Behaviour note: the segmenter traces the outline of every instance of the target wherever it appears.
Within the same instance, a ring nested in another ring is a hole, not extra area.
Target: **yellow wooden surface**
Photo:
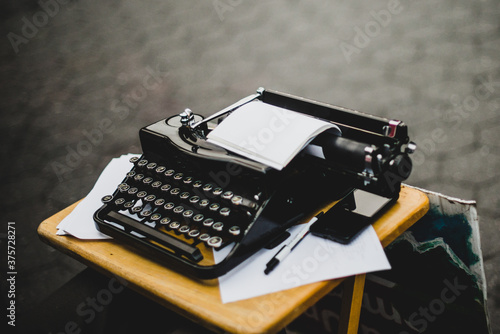
[[[344,280],[341,311],[339,319],[339,325],[338,334],[357,334],[358,332],[359,320],[361,312],[361,308],[366,274],[360,274],[355,276],[349,277]]]
[[[102,240],[96,241],[80,240],[70,236],[56,236],[56,228],[60,221],[73,210],[77,203],[49,218],[40,224],[38,232],[41,239],[55,248],[108,275],[118,276],[128,281],[128,286],[161,304],[213,330],[234,333],[271,333],[280,330],[342,282],[342,279],[320,282],[237,302],[222,304],[217,280],[201,281],[183,275],[138,254],[131,248],[113,240]],[[428,209],[428,200],[425,194],[413,188],[403,187],[398,202],[374,223],[374,227],[384,247],[390,243],[426,213]]]

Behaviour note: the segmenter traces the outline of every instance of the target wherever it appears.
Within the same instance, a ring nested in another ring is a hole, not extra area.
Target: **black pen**
[[[266,265],[266,269],[263,271],[266,275],[270,273],[284,258],[290,254],[290,253],[305,237],[308,234],[310,226],[324,213],[320,212],[307,223],[305,223],[303,228],[292,241],[288,244],[283,246],[270,261]]]

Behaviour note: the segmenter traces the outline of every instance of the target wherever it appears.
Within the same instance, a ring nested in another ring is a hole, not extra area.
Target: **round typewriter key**
[[[169,177],[175,174],[175,170],[171,169],[170,169],[166,171],[165,171],[164,175],[167,177]]]
[[[193,221],[196,222],[200,222],[204,219],[204,215],[202,214],[197,214],[193,217]]]
[[[220,208],[220,204],[216,203],[212,203],[209,207],[209,210],[212,211],[216,211]]]
[[[127,192],[130,188],[131,187],[127,184],[122,184],[121,186],[120,184],[119,191],[123,193],[123,192]]]
[[[156,221],[160,220],[161,216],[161,214],[157,213],[155,213],[151,215],[150,220],[152,221]]]
[[[196,196],[192,196],[189,200],[189,202],[195,204],[199,202],[200,201],[200,197],[195,195]]]
[[[179,205],[180,206],[175,207],[173,210],[173,212],[179,214],[183,212],[184,211],[184,207]]]
[[[160,181],[156,181],[152,183],[151,186],[156,189],[161,187],[162,186],[162,182]]]
[[[147,165],[148,163],[148,161],[144,159],[140,160],[137,164],[139,167],[143,167]]]
[[[147,196],[147,192],[145,191],[141,191],[137,193],[137,197],[139,198],[143,198]]]
[[[217,196],[222,194],[223,193],[223,189],[219,187],[217,189],[216,187],[213,191],[213,194]]]
[[[243,199],[241,196],[234,196],[233,198],[232,196],[231,202],[235,205],[240,205],[242,203]]]
[[[128,188],[126,187],[130,188],[131,187],[127,184],[129,183],[124,182],[122,183],[120,183],[117,188],[120,190],[124,189],[122,188]]]
[[[183,178],[184,174],[182,173],[178,173],[173,176],[174,180],[181,180]]]
[[[124,205],[123,205],[125,209],[129,209],[133,207],[135,203],[133,201],[129,201],[129,202],[124,203]]]
[[[136,175],[136,173],[133,169],[132,171],[130,171],[125,175],[128,177],[132,177]]]
[[[144,175],[142,174],[138,174],[134,176],[134,180],[139,181],[141,181],[144,177]]]
[[[208,206],[210,202],[209,201],[208,199],[203,199],[199,202],[199,206],[202,208],[204,208]]]
[[[166,171],[166,167],[164,166],[159,166],[155,169],[156,173],[161,174],[165,172]]]
[[[160,199],[156,199],[154,203],[155,206],[161,206],[165,204],[165,199],[161,198]]]
[[[202,189],[205,191],[207,191],[207,192],[212,190],[213,189],[213,185],[209,183],[208,183],[204,185]]]
[[[153,162],[151,163],[149,163],[146,167],[147,169],[152,170],[156,168],[157,166],[157,164]]]
[[[222,195],[222,199],[223,198],[228,200],[232,198],[234,194],[233,193],[232,191],[227,191]]]
[[[169,224],[171,221],[172,220],[168,217],[165,217],[160,220],[160,224],[165,225]]]
[[[143,210],[142,206],[135,206],[131,209],[132,213],[138,213],[142,211]]]
[[[204,233],[199,236],[199,240],[203,241],[204,242],[208,241],[209,240],[211,236],[209,234],[205,233]]]
[[[203,182],[199,180],[198,180],[194,182],[193,185],[194,188],[198,188],[202,186],[203,184]]]
[[[187,177],[186,177],[183,179],[183,183],[186,184],[191,184],[193,181],[194,180],[193,177],[189,176]]]
[[[179,195],[180,199],[186,200],[185,199],[189,198],[190,195],[189,192],[184,192]]]
[[[199,236],[200,235],[200,231],[195,229],[191,230],[190,230],[188,234],[189,237],[195,238]]]
[[[125,199],[123,198],[120,198],[116,199],[114,203],[117,205],[121,205],[125,203]]]
[[[134,164],[138,161],[139,161],[140,158],[136,156],[131,158],[130,157],[129,162]]]
[[[113,196],[111,195],[107,195],[103,197],[102,196],[101,201],[104,203],[109,203],[113,198]]]
[[[164,207],[165,210],[172,210],[175,206],[175,204],[171,202],[169,202],[165,204]]]
[[[174,188],[170,190],[170,194],[175,196],[179,194],[180,193],[180,189],[178,188]]]
[[[208,227],[213,226],[211,225],[215,222],[214,221],[212,218],[208,218],[203,221],[203,225]]]
[[[189,226],[185,225],[184,225],[179,228],[179,232],[184,233],[185,233],[189,232],[190,228],[189,230]]]
[[[160,189],[162,189],[160,190],[166,192],[169,191],[171,189],[171,185],[169,184],[166,184],[162,185]]]
[[[153,211],[147,210],[145,210],[141,212],[140,215],[140,216],[144,217],[148,217],[151,216],[152,212]]]
[[[193,216],[194,212],[191,210],[187,210],[183,212],[183,216],[187,218],[191,218]],[[175,212],[175,209],[174,210]]]
[[[212,228],[217,231],[222,231],[223,227],[224,226],[222,222],[217,222],[213,224]]]
[[[218,236],[213,236],[215,237],[211,237],[208,241],[207,244],[212,247],[217,248],[221,246],[222,244],[222,238]]]
[[[173,223],[172,221],[169,225],[170,228],[173,229],[178,229],[180,227],[180,223],[175,221]]]
[[[236,236],[240,234],[240,227],[238,226],[233,226],[229,229],[229,233]]]
[[[222,207],[224,208],[220,209],[219,214],[220,212],[220,215],[228,217],[226,216],[229,216],[231,210],[229,209],[231,208],[226,207]]]
[[[151,202],[155,201],[156,197],[155,195],[149,195],[147,196],[143,199],[147,202]]]
[[[147,177],[143,179],[143,183],[148,185],[152,183],[153,182],[153,178],[151,177]]]
[[[128,194],[133,195],[134,195],[138,192],[138,188],[134,187],[132,189],[131,187],[128,191]]]

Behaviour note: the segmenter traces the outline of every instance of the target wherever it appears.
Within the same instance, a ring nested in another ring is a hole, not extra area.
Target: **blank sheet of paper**
[[[254,101],[240,107],[234,111],[207,135],[208,141],[214,144],[258,162],[279,170],[285,167],[296,154],[321,132],[328,130],[340,135],[341,131],[336,125],[301,113],[278,107],[258,101]]]
[[[375,271],[386,270],[391,268],[382,246],[374,229],[370,226],[348,245],[341,244],[309,234],[302,241],[272,272],[266,275],[264,271],[266,264],[284,244],[291,241],[300,230],[300,226],[296,226],[289,230],[292,235],[280,245],[271,250],[263,249],[239,266],[227,274],[219,278],[219,283],[222,302],[226,303],[250,298],[274,292],[280,291],[315,282]],[[214,251],[215,261],[221,261],[230,250]]]

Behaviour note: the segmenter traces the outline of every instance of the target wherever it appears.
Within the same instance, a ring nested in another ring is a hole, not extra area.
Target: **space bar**
[[[111,211],[106,215],[111,219],[119,222],[137,232],[143,234],[147,237],[155,241],[160,243],[166,247],[181,255],[183,255],[194,261],[200,261],[203,257],[199,249],[173,237],[165,233],[160,232],[149,227],[147,227],[138,222],[133,219],[115,211]]]

